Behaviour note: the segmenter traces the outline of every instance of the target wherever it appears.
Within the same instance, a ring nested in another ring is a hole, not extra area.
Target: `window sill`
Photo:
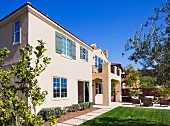
[[[80,59],[84,62],[89,62],[84,59]]]
[[[66,55],[62,54],[61,55],[62,57],[72,60],[72,58]]]
[[[15,43],[13,42],[12,46],[15,46],[20,45],[20,42]]]
[[[52,98],[52,101],[57,101],[68,100],[68,97],[64,98]]]

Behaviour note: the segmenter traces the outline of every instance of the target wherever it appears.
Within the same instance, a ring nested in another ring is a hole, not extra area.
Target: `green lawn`
[[[160,109],[145,108],[125,107],[118,107],[114,109],[97,117],[82,124],[79,126],[170,126],[170,110]]]

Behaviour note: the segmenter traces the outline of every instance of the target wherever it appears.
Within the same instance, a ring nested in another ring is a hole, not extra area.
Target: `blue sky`
[[[124,50],[124,46],[126,41],[130,36],[131,38],[137,29],[138,31],[140,24],[145,22],[148,16],[153,15],[153,7],[158,7],[160,4],[165,3],[165,0],[30,0],[31,4],[57,22],[71,32],[89,44],[96,43],[98,47],[102,47],[103,49],[107,49],[109,52],[109,61],[121,63],[123,66],[127,66],[130,62],[128,59],[130,52],[126,53],[124,57],[121,55]],[[0,19],[13,11],[27,2],[28,1],[22,0],[0,0]],[[141,66],[133,63],[136,68],[141,68]]]

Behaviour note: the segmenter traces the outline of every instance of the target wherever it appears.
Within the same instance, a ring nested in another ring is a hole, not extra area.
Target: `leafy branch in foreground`
[[[44,120],[40,117],[36,115],[36,106],[38,106],[42,104],[45,99],[46,94],[47,96],[47,91],[41,91],[41,89],[38,84],[38,80],[37,78],[45,69],[50,62],[51,59],[43,55],[46,51],[45,46],[44,48],[45,43],[41,40],[38,40],[38,46],[35,47],[35,49],[31,46],[29,44],[19,50],[21,58],[20,59],[15,65],[11,66],[11,69],[7,70],[5,70],[0,67],[0,86],[1,84],[0,93],[0,125],[6,126],[7,125],[17,125],[15,126],[25,125],[29,126],[34,125],[44,125]],[[6,48],[3,48],[0,53],[0,66],[2,66],[3,62],[3,60],[7,55],[10,51]],[[27,101],[29,98],[32,104],[28,106]],[[33,115],[32,111],[33,109],[34,113]],[[15,82],[11,80],[13,80],[14,78]]]
[[[166,0],[166,6],[162,5],[158,8],[153,8],[155,16],[149,16],[147,20],[144,24],[141,25],[140,30],[135,33],[133,37],[128,39],[126,44],[125,46],[125,50],[127,51],[132,50],[132,54],[129,56],[129,60],[140,63],[144,68],[145,69],[150,68],[154,70],[154,74],[157,76],[157,80],[159,84],[168,84],[170,80],[170,30],[170,4],[169,0]]]

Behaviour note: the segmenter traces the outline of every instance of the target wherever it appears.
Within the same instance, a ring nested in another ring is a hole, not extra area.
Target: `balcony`
[[[102,73],[102,68],[97,68],[94,64],[92,67],[92,73]]]
[[[103,64],[102,62],[102,66],[101,68],[97,68],[94,64],[92,67],[92,73],[93,77],[92,77],[93,79],[97,78],[101,79],[105,77],[109,77],[115,80],[119,80],[119,82],[124,75],[122,75],[122,70],[123,72],[122,66],[121,68],[120,64],[113,64],[108,62],[104,62]]]
[[[121,82],[121,69],[119,67],[115,66],[114,66],[109,62],[104,62],[103,64],[102,62],[102,66],[101,68],[97,68],[94,64],[92,67],[92,80],[98,79],[105,80],[110,79],[108,80],[113,80],[119,82]]]
[[[94,64],[92,67],[92,73],[102,73],[102,66],[101,68],[97,68]],[[110,65],[110,71],[112,74],[116,74],[117,72],[117,76],[120,76],[120,70],[118,68],[116,72],[115,70],[115,67],[114,67]]]

